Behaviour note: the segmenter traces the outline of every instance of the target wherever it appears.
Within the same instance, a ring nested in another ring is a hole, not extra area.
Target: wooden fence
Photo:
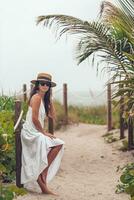
[[[21,143],[21,134],[20,136],[22,126],[22,122],[21,120],[15,131],[15,135],[16,151],[16,184],[18,187],[22,187],[23,186],[21,183],[21,176],[20,178],[21,172],[21,154],[22,150]],[[112,122],[112,105],[111,88],[111,84],[108,84],[107,89],[107,129],[108,131],[112,130],[113,127]],[[134,138],[133,131],[134,133],[133,122],[133,117],[129,117],[128,124],[128,150],[134,149]],[[67,125],[68,123],[68,108],[67,89],[67,84],[63,84],[63,100],[64,118],[64,124]],[[122,115],[123,115],[124,108],[123,101],[124,101],[123,97],[121,97],[120,102],[120,109],[119,113],[120,119],[120,139],[122,139],[125,137],[124,134],[124,119]],[[19,100],[18,99],[15,103],[15,121],[14,123],[16,124],[20,115],[21,111],[21,106],[22,102]],[[54,134],[54,125],[53,120],[52,118],[48,118],[48,131],[53,134]],[[23,101],[27,102],[27,88],[25,83],[23,86]],[[32,90],[32,85],[31,88]]]

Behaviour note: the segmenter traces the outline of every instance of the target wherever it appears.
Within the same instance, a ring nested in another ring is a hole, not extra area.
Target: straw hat
[[[56,83],[52,82],[52,76],[50,74],[46,73],[40,73],[37,75],[37,79],[35,80],[31,80],[31,83],[35,84],[37,81],[43,81],[46,82],[44,81],[49,82],[51,83],[51,87],[55,87],[56,85]]]

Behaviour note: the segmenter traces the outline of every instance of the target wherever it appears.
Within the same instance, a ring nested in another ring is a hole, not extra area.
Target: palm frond
[[[78,65],[82,62],[92,54],[98,51],[102,51],[101,52],[106,54],[106,53],[110,56],[105,56],[107,62],[111,57],[112,62],[113,58],[118,61],[118,62],[122,67],[123,69],[123,64],[126,60],[126,56],[124,56],[122,52],[117,50],[117,46],[119,46],[114,38],[113,39],[109,33],[109,28],[107,28],[107,26],[102,23],[98,22],[85,22],[79,19],[75,18],[71,16],[63,15],[49,15],[47,16],[42,16],[38,17],[37,24],[43,22],[44,26],[51,27],[54,25],[57,27],[57,30],[60,29],[59,37],[60,37],[65,33],[78,34],[82,34],[81,37],[80,41],[78,44],[76,52],[76,57],[78,60]]]
[[[88,32],[88,22],[71,16],[65,15],[48,15],[44,16],[39,16],[37,19],[37,25],[42,22],[43,22],[43,25],[49,28],[52,28],[53,25],[56,29],[55,28],[56,34],[58,30],[60,30],[59,37],[60,37],[65,33],[67,32],[73,34],[77,33],[78,35],[78,30],[81,35],[81,33],[83,34]]]
[[[134,2],[130,1],[132,0],[126,1],[124,3],[124,0],[117,0],[119,1],[117,4],[118,6],[115,5],[107,1],[103,1],[101,5],[100,16],[101,16],[101,20],[109,26],[114,33],[112,34],[117,35],[118,33],[118,38],[122,38],[125,37],[129,39],[129,43],[130,41],[134,46],[134,14],[131,13],[127,6],[128,5],[127,2],[131,2],[131,3],[134,9]],[[120,37],[119,35],[120,32]],[[120,2],[120,5],[119,3]]]
[[[125,23],[127,26],[127,28],[131,29],[134,24],[134,12],[132,8],[134,8],[134,1],[130,0],[116,0],[116,5],[113,5],[115,4],[108,2],[110,1],[103,1],[101,5],[100,14],[100,15],[103,19],[104,20],[108,22],[106,23],[108,23],[114,20],[119,20],[123,23],[121,24]]]
[[[99,56],[102,60],[99,63],[103,62],[107,63],[107,67],[103,67],[103,69],[107,69],[108,72],[112,74],[112,75],[109,81],[114,84],[119,85],[120,83],[124,85],[124,87],[116,90],[113,96],[114,98],[123,95],[130,98],[126,100],[129,108],[131,108],[134,102],[134,77],[134,16],[134,12],[132,8],[134,7],[134,0],[117,0],[118,2],[115,6],[109,2],[104,1],[101,6],[101,17],[99,21],[95,22],[89,22],[81,20],[81,19],[66,15],[53,15],[39,16],[37,20],[37,24],[43,23],[44,26],[51,28],[55,27],[55,32],[58,34],[59,38],[66,33],[80,35],[80,39],[76,49],[76,57],[79,64],[89,57],[91,55],[93,55],[93,64],[95,55]],[[98,64],[97,65],[97,71],[98,69]]]
[[[127,12],[127,15],[131,17],[133,20],[134,18],[134,1],[132,0],[117,0],[119,1],[116,0],[117,4],[118,5],[123,9],[126,14]]]

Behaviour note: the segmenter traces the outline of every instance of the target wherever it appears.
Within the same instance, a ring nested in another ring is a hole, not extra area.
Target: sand
[[[134,159],[132,151],[122,152],[117,149],[118,141],[110,144],[105,143],[102,135],[106,133],[106,126],[98,125],[78,124],[80,125],[75,125],[69,126],[65,129],[57,132],[54,134],[65,141],[65,150],[61,165],[59,170],[57,174],[49,185],[49,187],[53,189],[53,191],[59,194],[59,196],[55,196],[43,194],[29,193],[27,195],[18,197],[17,200],[128,200],[129,196],[125,194],[116,194],[115,191],[121,172],[116,170],[118,166],[122,167],[129,162],[133,162]]]

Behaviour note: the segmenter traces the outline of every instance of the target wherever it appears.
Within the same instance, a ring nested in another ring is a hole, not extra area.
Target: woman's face
[[[44,93],[48,91],[50,86],[51,86],[50,82],[39,82],[39,90]]]

